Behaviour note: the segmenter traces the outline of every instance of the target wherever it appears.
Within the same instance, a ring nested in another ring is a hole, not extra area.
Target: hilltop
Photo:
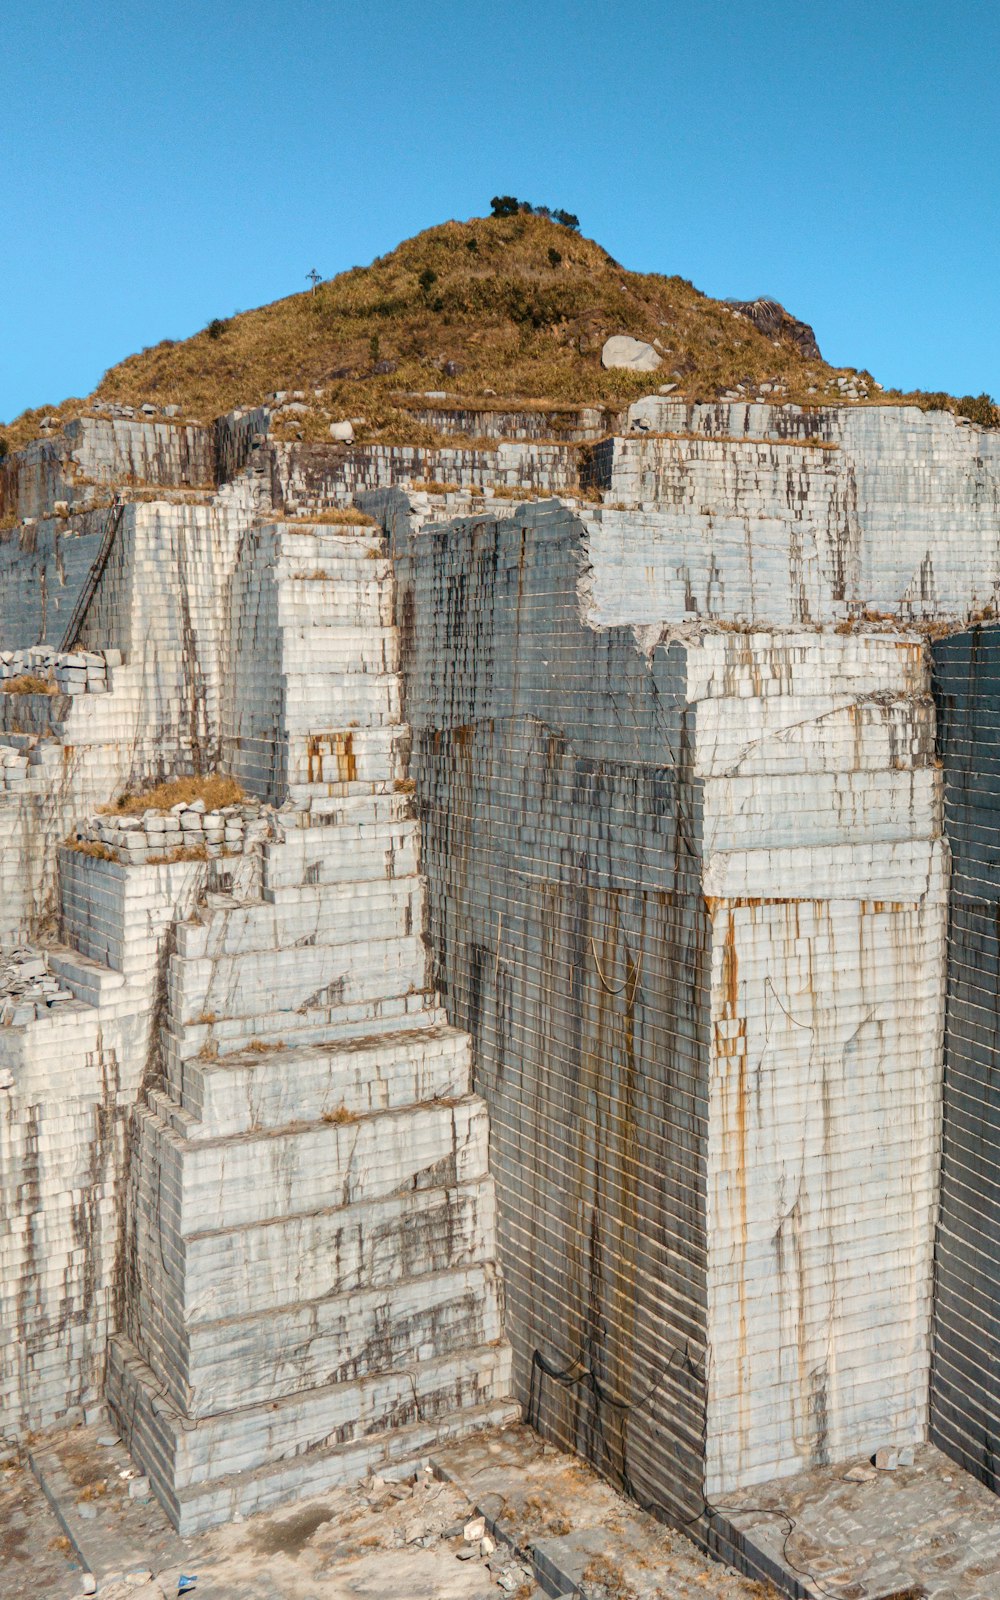
[[[205,421],[234,407],[262,402],[275,392],[302,393],[299,410],[277,425],[303,438],[324,438],[331,418],[364,417],[361,437],[433,443],[408,413],[417,396],[445,391],[450,404],[595,405],[617,410],[663,383],[675,383],[678,395],[707,401],[728,394],[777,398],[808,404],[834,399],[889,400],[868,374],[833,368],[820,358],[808,327],[769,302],[741,307],[708,298],[683,277],[636,273],[623,268],[597,243],[548,217],[522,212],[430,227],[381,258],[267,306],[214,322],[187,340],[165,340],[111,367],[91,396],[27,412],[3,430],[10,449],[37,435],[44,418],[84,415],[95,402],[178,407],[177,416]],[[655,344],[663,363],[657,374],[603,369],[600,358],[605,339],[624,333]],[[939,395],[910,397],[923,404],[964,405]]]

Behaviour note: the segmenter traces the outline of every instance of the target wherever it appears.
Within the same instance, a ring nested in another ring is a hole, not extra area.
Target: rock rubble
[[[43,1016],[52,1008],[73,1000],[74,996],[50,970],[45,952],[29,946],[21,946],[0,963],[0,1026],[23,1026]]]

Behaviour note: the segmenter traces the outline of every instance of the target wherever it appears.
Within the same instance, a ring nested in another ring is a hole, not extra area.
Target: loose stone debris
[[[565,1590],[588,1600],[745,1600],[766,1592],[704,1556],[683,1536],[670,1533],[617,1494],[579,1461],[551,1448],[524,1426],[486,1433],[434,1454],[417,1472],[397,1481],[380,1474],[275,1512],[242,1519],[187,1540],[177,1536],[120,1445],[95,1426],[50,1435],[32,1451],[32,1467],[12,1461],[0,1470],[0,1515],[6,1512],[8,1563],[4,1570],[3,1600],[65,1600],[90,1592],[102,1600],[171,1600],[184,1592],[202,1600],[444,1600],[535,1600]]]
[[[62,984],[56,975],[50,971],[46,951],[22,945],[0,961],[0,1026],[24,1026],[40,1017],[53,1007],[74,1003],[76,998],[73,992]],[[12,1087],[12,1079],[9,1071],[0,1065],[0,1090]]]
[[[982,1484],[960,1470],[931,1444],[905,1452],[877,1452],[875,1457],[897,1458],[890,1466],[874,1466],[868,1461],[817,1469],[727,1495],[727,1516],[784,1590],[804,1581],[807,1595],[829,1600],[880,1600],[884,1597],[925,1597],[929,1600],[996,1600],[1000,1592],[1000,1519],[995,1496]]]

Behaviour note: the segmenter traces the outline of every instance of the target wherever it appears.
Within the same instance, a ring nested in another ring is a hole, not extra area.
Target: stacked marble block
[[[157,484],[169,489],[209,485],[213,478],[213,442],[211,430],[200,425],[104,417],[84,417],[71,421],[45,438],[33,442],[0,465],[0,508],[30,519],[49,517],[61,501],[78,511],[107,505],[109,488],[125,484]]]
[[[215,810],[208,810],[203,800],[197,799],[189,803],[179,803],[166,812],[150,808],[140,813],[128,814],[114,811],[96,816],[79,825],[76,831],[77,842],[96,845],[115,859],[132,865],[173,857],[202,855],[207,859],[243,854],[269,836],[273,828],[272,814],[257,802],[227,805]]]
[[[325,446],[302,445],[276,440],[270,443],[275,487],[287,512],[308,515],[326,507],[352,504],[355,496],[380,490],[423,483],[447,484],[465,495],[483,495],[495,488],[508,495],[522,493],[574,494],[578,491],[580,455],[578,447],[561,443],[502,440],[487,448],[456,444],[433,449],[416,446],[357,445],[340,454]]]
[[[114,1190],[121,1148],[116,1112],[117,1058],[113,1047],[104,1047],[93,1006],[72,998],[52,1006],[19,1006],[7,1025],[0,1026],[0,1216],[0,1283],[3,1287],[0,1327],[0,1428],[7,1439],[73,1416],[74,1407],[98,1400],[104,1347],[110,1323],[110,1271],[114,1257]]]
[[[602,509],[580,511],[588,528],[594,587],[591,617],[601,625],[620,618],[632,626],[694,623],[713,619],[772,627],[819,626],[869,613],[960,623],[997,607],[1000,591],[996,506],[1000,483],[1000,433],[963,424],[948,413],[889,407],[776,408],[763,404],[692,404],[650,396],[628,410],[631,433],[600,445],[606,501]]]
[[[124,1332],[112,1341],[108,1393],[127,1440],[177,1526],[186,1532],[375,1470],[404,1471],[444,1437],[511,1417],[509,1348],[503,1338],[486,1105],[470,1092],[470,1040],[448,1024],[428,983],[415,829],[404,789],[406,732],[400,721],[390,570],[375,539],[273,526],[248,539],[244,557],[257,571],[242,593],[267,597],[271,647],[236,684],[251,706],[232,705],[233,726],[246,736],[244,775],[276,773],[279,837],[262,842],[259,897],[211,902],[178,926],[166,971],[161,1083],[139,1109],[129,1184]],[[275,711],[269,754],[263,710]]]
[[[59,652],[43,646],[35,646],[24,649],[0,652],[0,687],[9,680],[29,676],[47,679],[56,691],[63,694],[104,693],[110,688],[108,668],[121,665],[121,653],[116,650],[96,652]]]

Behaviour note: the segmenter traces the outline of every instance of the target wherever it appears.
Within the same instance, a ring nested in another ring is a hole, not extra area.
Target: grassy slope
[[[805,358],[791,340],[773,341],[680,278],[628,272],[598,245],[540,217],[520,216],[447,223],[423,232],[366,268],[353,268],[319,287],[230,319],[214,339],[207,330],[181,342],[165,341],[109,369],[91,399],[180,405],[183,415],[206,421],[238,404],[255,403],[276,390],[305,390],[313,412],[290,423],[303,437],[324,437],[330,417],[365,416],[364,436],[421,442],[421,431],[405,413],[406,393],[440,388],[462,400],[605,404],[618,408],[665,381],[677,381],[679,394],[707,400],[739,381],[783,380],[792,400],[829,398],[833,368]],[[658,375],[610,372],[601,368],[600,346],[614,332],[660,342],[665,358]],[[4,431],[12,449],[37,435],[39,421],[54,408],[26,412]],[[87,410],[87,400],[75,400],[54,409],[64,419]],[[394,372],[376,376],[372,370],[378,360],[395,363]],[[442,375],[447,361],[459,363],[457,375]]]

